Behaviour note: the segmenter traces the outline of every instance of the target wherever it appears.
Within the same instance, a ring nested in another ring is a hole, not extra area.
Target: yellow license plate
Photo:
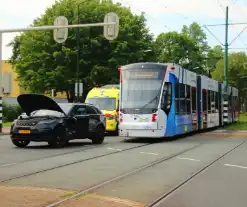
[[[31,133],[30,130],[19,130],[19,134],[30,134]]]
[[[145,119],[141,119],[138,121],[143,122],[148,122],[148,119],[143,118]]]

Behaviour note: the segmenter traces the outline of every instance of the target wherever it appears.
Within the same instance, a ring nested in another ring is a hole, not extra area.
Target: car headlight
[[[44,121],[40,121],[36,124],[50,125],[50,124],[57,123],[53,120],[48,120],[50,121],[46,120]]]

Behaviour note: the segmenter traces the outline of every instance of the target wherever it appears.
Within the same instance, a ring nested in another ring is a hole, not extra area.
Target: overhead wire
[[[210,30],[207,26],[223,26],[226,24],[218,24],[206,25],[198,24],[203,28],[205,28],[207,32],[211,34],[223,47],[224,45],[216,35],[211,31]],[[147,17],[154,19],[156,19],[156,18],[150,15],[145,12],[144,12],[132,5],[128,3],[124,0],[118,0],[123,4],[125,4],[131,7],[137,11],[141,12],[143,14]],[[233,43],[234,41],[238,39],[242,42],[245,47],[246,51],[247,49],[247,45],[243,41],[240,36],[247,28],[247,25],[239,34],[234,30],[237,36],[233,39],[229,45]],[[221,0],[216,0],[222,10],[222,11],[225,16],[225,11],[224,7],[220,1]],[[184,19],[190,19],[190,18],[183,14],[179,13],[172,13],[180,16]],[[231,23],[229,20],[229,25],[234,25],[245,24],[247,23]],[[164,8],[168,9],[169,6],[166,5],[160,2],[157,3],[165,7]],[[171,31],[173,31],[174,30],[164,24],[164,27]],[[228,48],[231,49],[236,49],[234,48]],[[234,1],[233,3],[235,4]]]
[[[154,19],[156,19],[156,18],[150,15],[145,12],[144,12],[139,9],[138,9],[135,7],[134,9],[137,11],[142,12],[140,13],[144,14],[144,16]],[[119,2],[121,2],[123,4],[129,5],[128,6],[133,8],[135,6],[131,5],[125,1],[123,0],[119,0]],[[169,31],[173,31],[173,29],[172,29],[166,25],[164,23],[164,27],[168,29]]]
[[[241,39],[240,35],[244,32],[247,27],[246,26],[238,36],[239,38],[242,42],[246,48],[247,50],[247,44],[243,41]],[[232,2],[235,6],[237,4],[232,0]],[[241,12],[241,14],[242,14],[242,13]],[[235,40],[234,39],[234,41],[235,41]],[[233,41],[232,40],[232,42],[233,42]]]
[[[247,46],[244,41],[240,38],[240,36],[244,31],[247,27],[245,27],[243,31],[239,34],[234,30],[235,34],[236,32],[237,37],[233,39],[235,40],[232,41],[231,42],[229,45],[231,44],[236,40],[237,40],[238,38],[247,49]],[[220,1],[221,0],[217,0],[218,3],[221,8],[224,15],[225,15],[225,10],[223,6]],[[233,3],[235,4],[234,1]],[[231,23],[230,20],[229,22]]]
[[[204,25],[203,25],[199,23],[199,26],[200,24],[201,28],[205,28],[207,32],[209,32],[223,47],[224,44],[218,39],[220,38],[217,38],[215,34],[211,31],[210,32],[209,28]],[[189,19],[190,19],[190,18],[186,16],[183,14],[178,13],[174,13],[174,14],[182,16],[183,18],[188,20]],[[159,4],[165,6],[165,8],[167,8],[169,7],[163,4],[164,3],[159,2]],[[194,20],[191,19],[193,21],[195,22]],[[197,22],[198,22],[197,20],[196,23]],[[223,9],[223,6],[222,7]]]

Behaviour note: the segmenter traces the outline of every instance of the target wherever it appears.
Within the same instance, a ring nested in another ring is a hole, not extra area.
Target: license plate
[[[147,117],[146,119],[144,118],[139,120],[141,122],[148,122],[148,121]]]
[[[30,134],[31,133],[30,130],[19,130],[19,134]]]

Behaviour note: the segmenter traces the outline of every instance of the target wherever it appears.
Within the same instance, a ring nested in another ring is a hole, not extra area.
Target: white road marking
[[[10,163],[8,164],[0,165],[0,167],[5,167],[17,164],[18,163]]]
[[[145,152],[141,152],[139,153],[144,154],[155,155],[159,155],[157,153]]]
[[[120,149],[112,148],[108,148],[106,149],[118,151],[123,151]]]
[[[189,158],[177,157],[178,159],[185,160],[195,161],[199,162],[200,160]]]
[[[234,167],[238,168],[247,169],[247,167],[246,166],[234,165],[228,164],[224,164],[225,166]]]

